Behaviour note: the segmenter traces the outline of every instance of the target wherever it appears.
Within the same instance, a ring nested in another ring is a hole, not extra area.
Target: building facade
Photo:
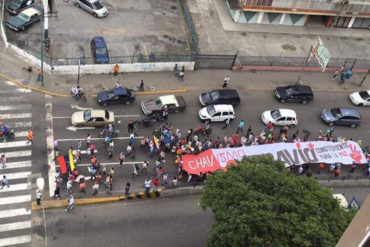
[[[325,25],[328,27],[351,28],[370,29],[370,0],[226,0],[226,3],[235,22],[243,23],[264,24],[290,25],[294,26]]]

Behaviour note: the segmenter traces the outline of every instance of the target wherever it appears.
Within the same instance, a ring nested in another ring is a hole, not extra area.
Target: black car
[[[288,102],[298,102],[303,104],[307,104],[309,101],[313,100],[314,96],[312,90],[309,86],[299,85],[292,85],[288,86],[282,87],[277,87],[274,91],[274,95],[275,95],[279,102],[283,103]]]
[[[204,93],[203,93],[199,96],[199,100],[202,105],[205,106],[220,104],[225,104],[236,105],[240,103],[240,99],[239,95],[237,91],[233,89],[221,89],[219,90],[215,90],[210,92]]]
[[[121,87],[117,87],[119,88],[109,89],[98,93],[97,98],[98,103],[104,106],[106,106],[109,104],[121,103],[130,104],[135,100],[135,93],[133,89],[129,89]]]
[[[359,112],[355,109],[340,107],[342,108],[337,108],[327,109],[323,110],[321,114],[321,119],[330,126],[337,125],[341,125],[348,126],[352,128],[359,126],[361,122],[361,116]]]
[[[9,12],[14,15],[27,8],[33,5],[34,4],[34,0],[11,0],[7,6],[6,9],[7,7],[8,12]]]
[[[35,5],[35,6],[26,9],[21,12],[16,16],[10,18],[7,22],[7,26],[15,31],[23,30],[28,26],[35,22],[39,21],[41,17],[42,9],[41,7]]]

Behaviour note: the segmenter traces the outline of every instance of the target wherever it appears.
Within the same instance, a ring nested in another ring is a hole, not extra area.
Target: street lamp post
[[[44,56],[44,42],[43,35],[44,37],[43,28],[43,20],[44,10],[45,9],[41,8],[40,23],[40,47],[41,59],[40,57],[41,63],[41,69],[40,67],[41,75],[40,82],[41,86],[44,86],[43,70]]]
[[[369,68],[366,74],[361,81],[359,86],[363,86],[362,85],[366,79],[367,77],[370,73],[370,68]]]

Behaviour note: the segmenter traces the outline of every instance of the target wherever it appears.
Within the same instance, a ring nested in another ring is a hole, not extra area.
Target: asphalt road
[[[63,209],[51,210],[45,212],[46,220],[47,238],[48,246],[84,246],[88,244],[90,246],[115,246],[126,247],[155,246],[167,247],[178,246],[188,246],[201,247],[205,246],[207,237],[213,221],[211,213],[208,209],[205,213],[198,205],[199,196],[184,196],[186,197],[165,198],[125,203],[119,203],[78,207],[74,208],[70,213],[66,213]],[[42,216],[42,212],[38,212],[40,219]]]
[[[269,109],[284,108],[294,109],[297,113],[299,122],[297,127],[293,127],[290,131],[290,135],[298,128],[302,135],[302,130],[308,130],[312,133],[310,138],[316,138],[318,131],[322,129],[325,133],[328,128],[328,126],[320,120],[320,113],[323,109],[332,107],[343,106],[354,107],[348,99],[347,93],[315,93],[315,100],[306,105],[289,103],[283,104],[277,102],[271,92],[253,92],[238,88],[242,101],[240,105],[235,108],[236,115],[236,119],[232,122],[227,130],[222,130],[223,123],[212,123],[213,130],[212,137],[214,138],[218,136],[222,138],[226,135],[231,136],[235,131],[240,120],[244,119],[246,123],[245,128],[251,125],[253,133],[258,134],[265,128],[260,117],[262,112]],[[119,169],[117,164],[119,152],[126,150],[128,142],[127,125],[130,119],[138,119],[144,117],[140,108],[140,101],[144,99],[152,98],[157,96],[137,96],[135,103],[130,105],[114,105],[106,107],[106,109],[112,111],[119,116],[116,120],[116,128],[120,130],[120,139],[115,140],[115,156],[109,161],[103,146],[103,139],[94,141],[97,147],[98,152],[97,157],[99,162],[104,163],[108,163],[107,168],[115,167],[117,180],[116,178],[113,190],[123,192],[125,182],[131,182],[131,187],[133,191],[143,190],[144,176],[135,179],[130,178],[133,170],[131,162],[141,162],[149,159],[148,155],[140,150],[137,152],[135,160],[126,159],[127,163],[124,167]],[[65,128],[71,126],[70,117],[73,112],[77,111],[76,106],[80,109],[84,107],[91,107],[99,109],[104,109],[93,99],[89,98],[86,103],[82,100],[76,101],[72,99],[58,98],[53,98],[53,114],[54,136],[59,139],[59,147],[62,154],[66,154],[69,147],[76,147],[78,138],[84,140],[89,132],[93,138],[96,138],[101,128],[93,129],[85,129],[72,131]],[[201,107],[198,98],[200,91],[190,91],[183,95],[188,105],[187,109],[183,112],[170,115],[168,120],[175,131],[178,127],[184,135],[189,128],[195,128],[201,124],[198,116],[198,112]],[[369,108],[363,107],[356,107],[362,114],[363,125],[353,129],[346,127],[335,127],[334,136],[344,136],[356,140],[361,139],[365,145],[370,142],[370,132],[367,124],[370,120]],[[176,173],[176,168],[172,163],[171,155],[167,153],[167,162],[163,167],[165,171],[169,173],[171,179]],[[146,135],[151,136],[154,130],[160,123],[156,123],[153,127],[136,130],[138,136]],[[84,165],[80,170],[81,173],[87,176],[87,166],[91,161],[84,156],[82,162]],[[154,176],[155,174],[153,170],[149,169],[148,176]],[[154,160],[150,160],[150,165],[154,165]]]

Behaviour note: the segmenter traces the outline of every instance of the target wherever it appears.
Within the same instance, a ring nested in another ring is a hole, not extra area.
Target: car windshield
[[[111,90],[107,92],[107,97],[109,98],[113,98],[115,95],[113,91],[114,90]]]
[[[20,7],[22,2],[22,0],[13,0],[13,4],[18,7]]]
[[[361,91],[363,92],[359,92],[360,97],[365,100],[369,98],[370,96],[368,92],[366,91]]]
[[[84,112],[83,117],[85,121],[88,121],[91,117],[91,110],[87,110],[85,111]]]
[[[339,108],[333,108],[332,110],[331,108],[331,113],[336,117],[341,117],[342,116],[341,112]]]
[[[97,48],[96,50],[96,54],[99,55],[103,55],[107,53],[107,51],[105,47],[101,48]]]
[[[156,104],[158,108],[162,108],[163,105],[160,99],[156,99],[158,100],[155,100],[155,104]]]
[[[92,3],[94,8],[94,9],[98,10],[103,8],[104,7],[102,3],[100,1],[96,1]]]
[[[217,91],[212,92],[210,94],[210,98],[213,100],[215,100],[219,98],[219,92]]]
[[[110,116],[108,111],[106,109],[105,112],[105,118],[108,119],[109,119]]]
[[[29,16],[23,13],[21,13],[17,16],[20,18],[27,21],[29,20]]]
[[[272,110],[271,113],[272,118],[276,120],[277,119],[281,117],[280,111],[278,110]]]
[[[208,114],[211,116],[216,112],[215,109],[215,107],[213,106],[208,106],[207,109]]]
[[[286,89],[286,93],[289,95],[293,94],[294,93],[294,89],[290,87]]]

